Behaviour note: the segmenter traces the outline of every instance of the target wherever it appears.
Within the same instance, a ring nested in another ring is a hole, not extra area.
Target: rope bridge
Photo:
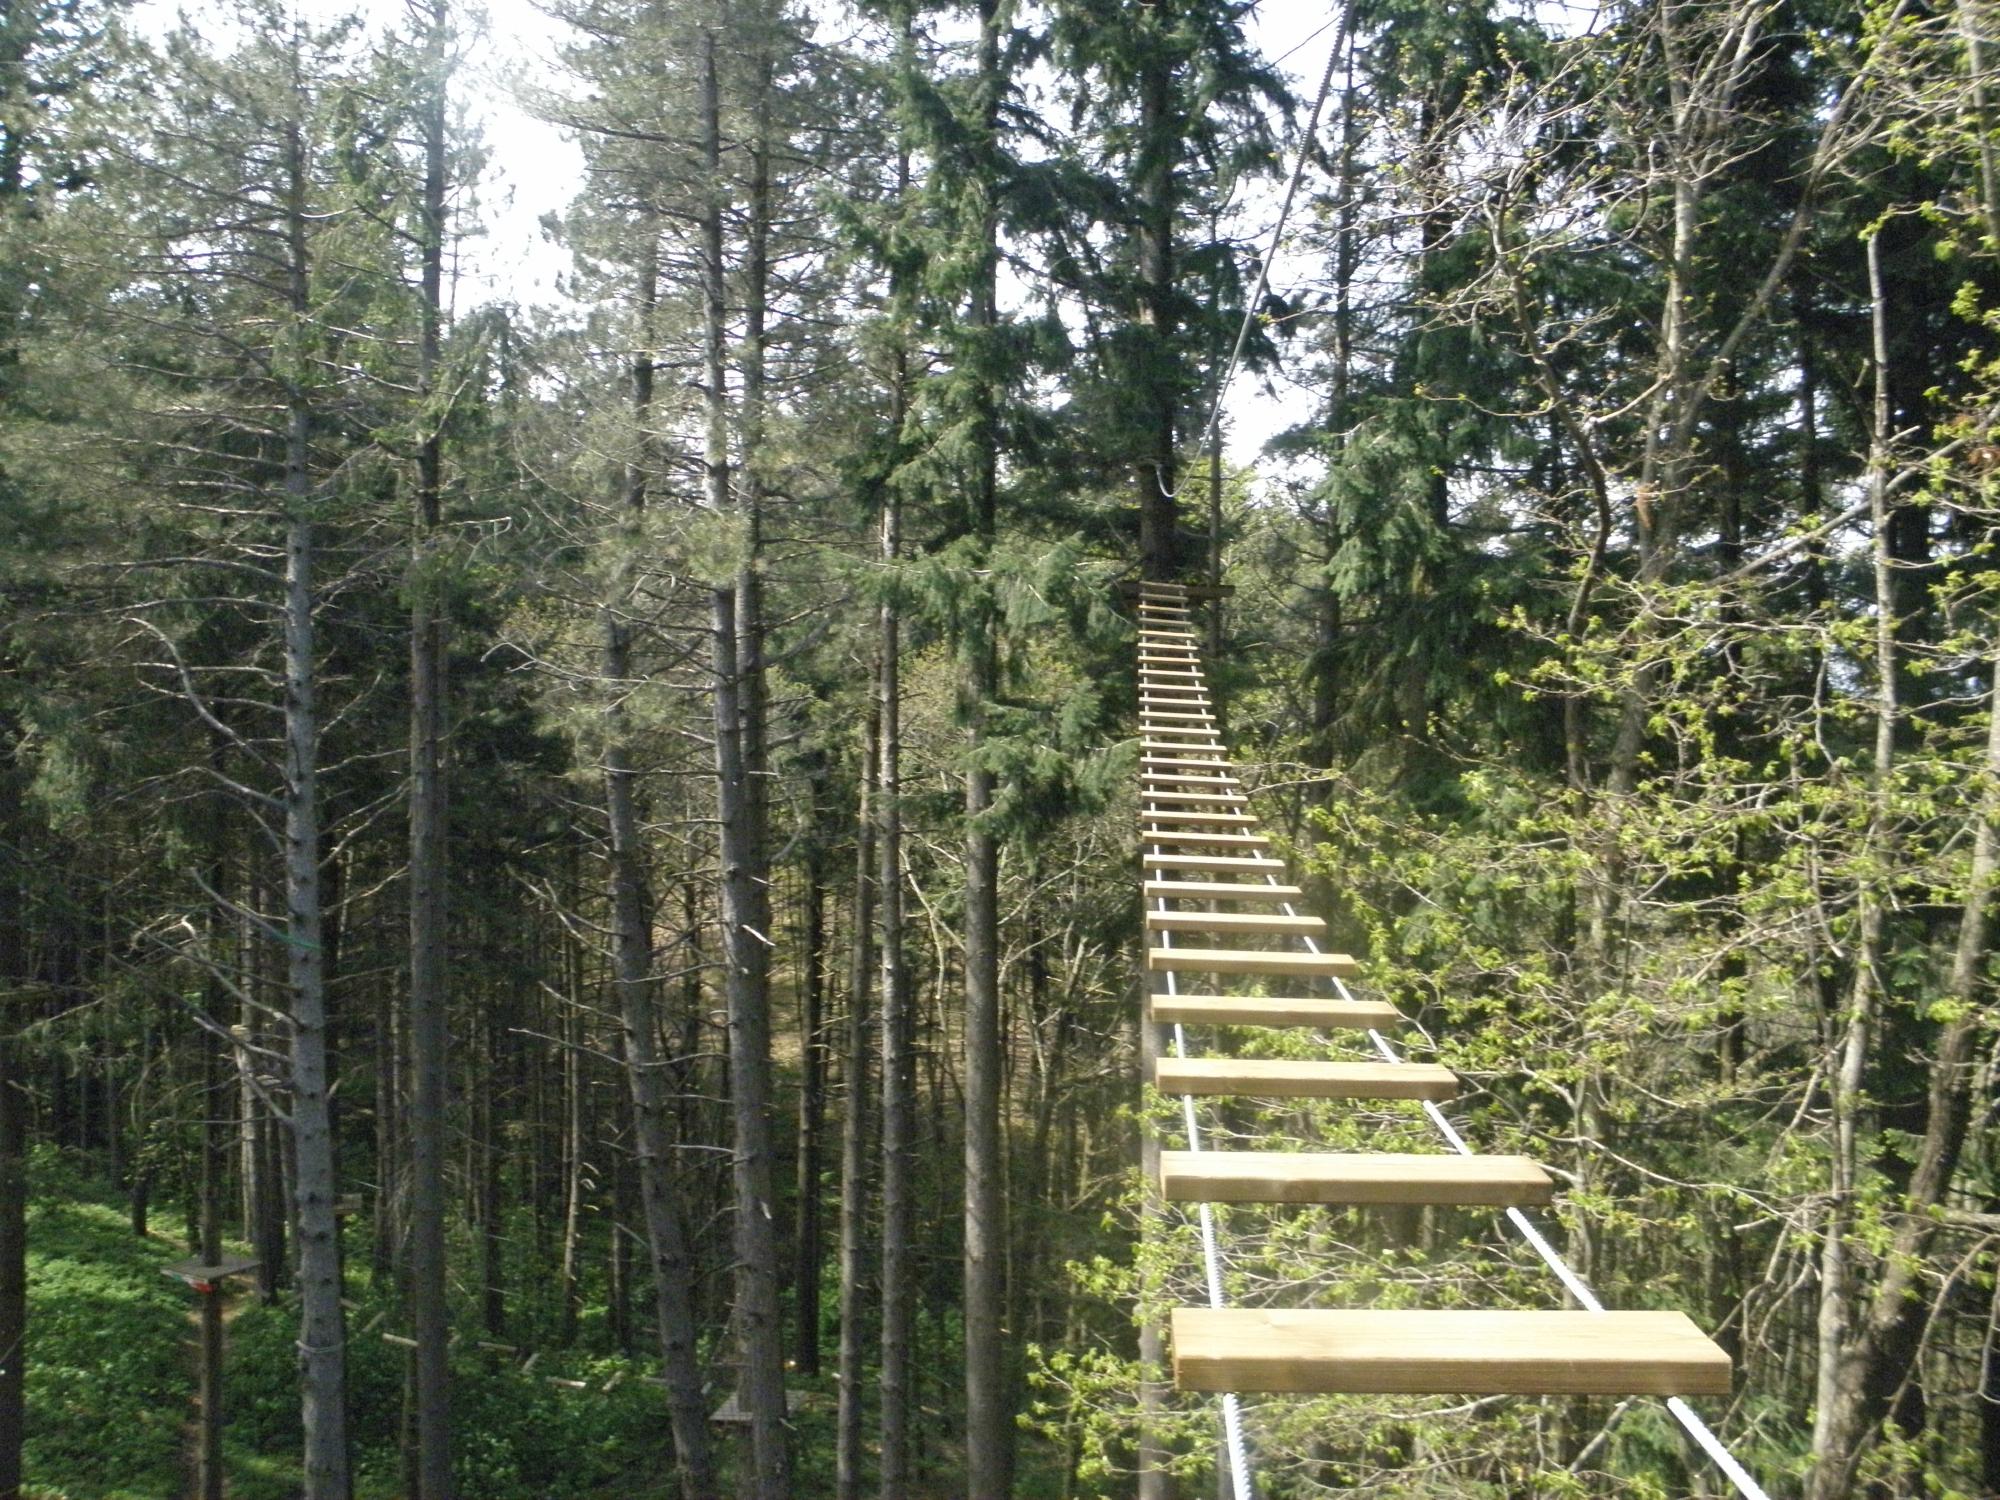
[[[1186,1149],[1161,1151],[1157,1188],[1166,1201],[1196,1205],[1208,1301],[1170,1313],[1173,1378],[1181,1390],[1220,1394],[1229,1477],[1236,1500],[1255,1496],[1238,1393],[1665,1396],[1670,1414],[1747,1500],[1768,1498],[1683,1398],[1730,1393],[1731,1359],[1680,1311],[1608,1311],[1522,1210],[1552,1201],[1554,1182],[1528,1157],[1476,1155],[1441,1109],[1459,1085],[1449,1068],[1406,1060],[1387,1037],[1402,1019],[1392,1004],[1355,998],[1344,982],[1359,971],[1351,956],[1322,950],[1325,922],[1296,910],[1303,894],[1272,854],[1225,755],[1204,679],[1185,586],[1149,582],[1139,587],[1142,856],[1151,1024],[1170,1028],[1171,1047],[1156,1063],[1152,1084],[1180,1102]],[[1499,1210],[1564,1285],[1572,1310],[1339,1310],[1227,1306],[1213,1203],[1490,1207]],[[1196,1098],[1217,1096],[1416,1101],[1448,1150],[1437,1154],[1204,1150]],[[1366,1041],[1362,1060],[1251,1059],[1189,1051],[1190,1027],[1301,1027]],[[1272,998],[1225,993],[1239,975],[1289,983],[1296,992]]]

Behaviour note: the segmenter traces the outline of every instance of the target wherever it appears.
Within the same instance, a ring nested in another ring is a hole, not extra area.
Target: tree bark
[[[306,392],[294,377],[289,387],[284,469],[285,595],[283,612],[285,885],[289,1004],[290,1100],[294,1169],[293,1207],[301,1303],[299,1342],[306,1500],[349,1500],[351,1493],[345,1383],[346,1336],[335,1200],[337,1185],[327,1058],[329,1025],[322,940],[321,833],[317,782],[319,733],[314,626],[314,535],[309,458],[311,412]],[[310,320],[306,162],[302,126],[296,114],[285,126],[286,226],[289,311],[300,328]],[[303,83],[294,75],[293,103],[303,105]]]
[[[1136,257],[1139,286],[1138,320],[1144,364],[1137,385],[1143,407],[1138,417],[1145,436],[1135,480],[1140,521],[1140,555],[1143,577],[1156,580],[1176,579],[1180,571],[1175,443],[1178,401],[1173,338],[1175,171],[1180,143],[1173,101],[1174,77],[1169,42],[1171,4],[1162,3],[1133,18],[1143,52],[1139,85],[1138,145],[1134,173],[1137,185]]]
[[[827,1060],[825,1005],[826,918],[827,892],[823,853],[819,844],[821,788],[816,786],[813,800],[814,838],[806,858],[805,931],[802,980],[801,1065],[798,1142],[796,1156],[794,1297],[797,1310],[793,1360],[801,1375],[816,1376],[820,1373],[820,1277],[822,1254],[822,1168]]]
[[[410,1240],[408,1288],[414,1348],[417,1440],[415,1500],[452,1500],[445,1240],[445,1120],[448,1055],[445,947],[447,914],[447,810],[444,757],[448,672],[439,562],[442,491],[442,415],[436,408],[443,311],[443,268],[446,202],[446,0],[431,0],[425,18],[424,170],[420,216],[421,298],[418,393],[420,427],[412,553],[409,845],[409,1018],[411,1089],[408,1129],[411,1180],[407,1206]]]
[[[900,624],[893,605],[885,604],[880,614],[881,652],[878,692],[877,847],[882,969],[881,1066],[882,1114],[880,1420],[880,1492],[883,1500],[906,1500],[909,1490],[914,1254],[915,1021],[904,944],[904,891],[901,864],[902,829],[900,795]],[[884,510],[884,551],[893,554],[898,547],[894,504]]]
[[[838,1382],[836,1449],[836,1500],[859,1500],[862,1489],[863,1441],[863,1311],[866,1299],[869,1180],[868,1155],[870,1116],[870,990],[873,978],[873,931],[874,785],[879,708],[866,715],[862,742],[856,829],[853,923],[844,1060],[847,1100],[842,1125]]]
[[[25,1341],[28,1315],[26,1284],[27,1123],[20,1052],[11,1008],[0,1007],[0,1500],[19,1500],[22,1480],[22,1452],[25,1433]],[[10,890],[0,895],[12,914],[14,892]],[[10,923],[6,936],[13,940],[21,935],[16,924]],[[16,942],[6,947],[9,955],[21,952]]]
[[[650,454],[643,436],[648,430],[654,389],[652,326],[658,291],[657,226],[647,217],[637,287],[638,350],[631,372],[635,428],[642,435],[639,455],[627,479],[625,552],[603,616],[605,681],[611,697],[606,710],[605,786],[613,933],[613,978],[618,999],[641,1199],[655,1291],[658,1336],[682,1494],[686,1500],[714,1500],[717,1485],[700,1370],[684,1217],[671,1162],[665,1061],[660,1050],[653,976],[652,921],[631,732],[624,701],[632,680],[632,627],[622,614],[632,589],[630,552],[647,502]],[[614,1304],[627,1293],[622,1277],[614,1276]],[[620,1230],[614,1225],[612,1254],[617,1265]]]
[[[974,625],[961,648],[966,654],[963,709],[967,736],[964,951],[965,1035],[965,1132],[964,1289],[967,1491],[972,1500],[994,1500],[1011,1494],[1014,1411],[1008,1392],[1005,1328],[1005,1175],[1001,1144],[1002,1047],[998,915],[998,846],[990,821],[996,783],[984,760],[988,706],[998,691],[997,612],[990,603],[973,614]],[[997,539],[998,399],[988,371],[977,394],[980,416],[974,476],[974,529],[988,556]],[[980,0],[978,58],[979,139],[993,156],[1002,93],[1001,16],[998,0]],[[972,299],[974,324],[989,340],[997,325],[998,225],[989,188],[981,229],[980,264]],[[901,524],[893,501],[884,524]]]
[[[734,1313],[740,1352],[739,1395],[751,1425],[752,1472],[744,1491],[760,1500],[790,1500],[790,1472],[774,1211],[769,995],[770,907],[765,775],[759,487],[769,218],[769,56],[764,57],[757,101],[757,137],[752,146],[743,369],[743,553],[734,582],[712,590],[715,751],[735,1204],[736,1298]],[[728,333],[723,231],[720,96],[716,50],[728,10],[721,4],[702,38],[702,125],[709,189],[702,217],[707,499],[715,515],[731,511],[725,348]]]

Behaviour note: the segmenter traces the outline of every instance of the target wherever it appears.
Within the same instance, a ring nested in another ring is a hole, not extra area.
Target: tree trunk
[[[1865,1441],[1863,1412],[1868,1403],[1865,1337],[1850,1341],[1858,1287],[1850,1235],[1859,1177],[1858,1132],[1870,1038],[1883,993],[1881,962],[1886,900],[1874,873],[1863,873],[1857,897],[1851,987],[1837,1063],[1829,1070],[1828,1091],[1833,1124],[1827,1220],[1820,1248],[1814,1463],[1807,1490],[1809,1500],[1838,1500],[1849,1493],[1854,1461]],[[1887,325],[1879,263],[1879,236],[1866,240],[1872,310],[1875,390],[1870,451],[1873,577],[1875,585],[1876,717],[1864,853],[1872,862],[1889,834],[1889,800],[1899,714],[1896,598],[1889,539],[1890,400],[1888,386]]]
[[[415,1350],[417,1452],[415,1500],[452,1500],[445,1251],[445,1119],[448,1060],[446,966],[448,816],[444,760],[448,674],[439,564],[442,487],[441,413],[436,408],[442,319],[445,219],[446,3],[431,0],[425,19],[424,171],[420,225],[422,311],[419,341],[419,440],[412,555],[409,841],[409,1026],[412,1084],[408,1122],[411,1181],[407,1206],[410,1241],[408,1296]]]
[[[700,1371],[685,1223],[671,1161],[665,1064],[659,1044],[653,974],[652,921],[634,755],[624,700],[632,679],[632,628],[622,613],[632,592],[637,528],[647,500],[649,454],[642,436],[639,457],[627,479],[626,528],[618,570],[602,619],[606,686],[611,698],[606,710],[605,785],[613,934],[613,978],[618,1001],[640,1192],[655,1292],[657,1329],[682,1493],[686,1500],[714,1500],[717,1484]],[[637,289],[638,352],[632,367],[634,426],[640,434],[648,432],[654,388],[652,326],[658,291],[657,228],[648,216]],[[627,1295],[621,1278],[615,1278],[614,1299]],[[616,1265],[619,1230],[614,1226],[612,1254]]]
[[[739,1395],[750,1420],[753,1472],[744,1492],[761,1500],[791,1500],[774,1204],[769,995],[770,911],[764,748],[759,476],[769,217],[769,58],[757,99],[757,137],[752,146],[743,369],[744,551],[734,583],[712,591],[715,750],[721,872],[721,906],[734,1156],[736,1295],[734,1314],[740,1352]],[[714,515],[731,511],[725,351],[728,336],[723,236],[720,95],[716,51],[726,9],[721,4],[703,39],[702,116],[709,190],[702,218],[707,497]]]
[[[27,1321],[26,1275],[27,1123],[19,1046],[14,1035],[15,1017],[10,1008],[0,1007],[0,1500],[19,1500],[22,1480],[22,1451],[25,1432],[24,1374]],[[12,913],[14,891],[0,894]],[[17,924],[9,923],[8,939],[20,937]],[[10,956],[22,950],[11,941],[6,950]]]
[[[1158,1181],[1160,1142],[1151,1124],[1142,1127],[1140,1172],[1145,1194],[1141,1210],[1140,1247],[1142,1313],[1138,1336],[1140,1421],[1137,1449],[1137,1500],[1173,1500],[1175,1489],[1170,1469],[1171,1453],[1160,1434],[1166,1419],[1169,1388],[1165,1378],[1167,1352],[1164,1331],[1158,1319],[1144,1305],[1151,1292],[1143,1280],[1157,1253],[1153,1248],[1160,1236],[1162,1209],[1154,1186]],[[1142,1093],[1153,1075],[1162,1051],[1163,1028],[1153,1023],[1147,1013],[1146,985],[1143,976],[1137,988],[1140,1009],[1138,1058]]]
[[[314,546],[309,467],[310,411],[305,391],[295,384],[289,392],[285,463],[284,742],[284,868],[288,965],[291,1126],[300,1311],[299,1353],[304,1437],[304,1494],[307,1500],[349,1500],[351,1493],[347,1428],[343,1291],[335,1202],[337,1185],[327,1062],[329,1025],[322,940],[321,835],[317,782],[318,730],[314,633]],[[308,288],[306,166],[301,124],[295,117],[286,127],[288,280],[291,315],[302,329],[312,316]],[[293,78],[294,103],[303,102],[303,86]]]
[[[1140,523],[1140,555],[1143,577],[1156,580],[1176,579],[1180,571],[1175,448],[1178,403],[1173,352],[1173,232],[1175,209],[1174,175],[1179,143],[1173,100],[1173,66],[1167,53],[1170,6],[1149,7],[1151,14],[1133,19],[1144,51],[1139,86],[1136,251],[1143,367],[1139,378],[1140,425],[1147,437],[1137,465],[1136,486]]]
[[[840,1260],[836,1500],[859,1500],[862,1484],[863,1308],[866,1300],[870,1070],[870,989],[873,977],[874,908],[872,878],[875,809],[871,795],[875,777],[878,706],[864,720],[856,827],[856,856],[849,998],[844,1054],[847,1101],[843,1119],[840,1218]]]
[[[796,1170],[796,1210],[794,1284],[796,1319],[793,1362],[801,1375],[816,1376],[820,1373],[820,1275],[822,1256],[822,1166],[827,1052],[824,1017],[827,891],[823,855],[818,843],[821,794],[816,786],[813,804],[814,842],[807,855],[801,1026],[801,1079]]]
[[[894,607],[885,603],[880,615],[881,653],[878,687],[877,847],[882,969],[881,1066],[882,1103],[880,1421],[880,1491],[882,1500],[907,1500],[909,1485],[914,1260],[912,1242],[915,1215],[914,1150],[915,1121],[914,1014],[904,944],[904,890],[901,870],[900,737],[900,626]],[[893,505],[884,512],[885,552],[897,546]]]
[[[998,689],[997,611],[990,605],[974,613],[972,630],[960,648],[966,653],[963,709],[967,732],[965,923],[965,1147],[964,1288],[967,1491],[973,1500],[996,1500],[1011,1493],[1013,1402],[1009,1399],[1004,1322],[1006,1245],[1000,1108],[1002,1080],[998,912],[998,845],[990,822],[995,784],[983,758],[987,709]],[[981,419],[975,459],[973,524],[987,553],[997,540],[998,394],[987,381],[977,393]],[[999,0],[981,0],[978,63],[981,141],[990,147],[996,135],[1003,90]],[[989,338],[997,324],[998,224],[989,206],[982,222],[981,262],[973,295],[973,322]]]

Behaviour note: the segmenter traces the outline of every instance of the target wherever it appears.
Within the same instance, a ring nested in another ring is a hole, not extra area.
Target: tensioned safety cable
[[[1340,13],[1339,25],[1306,126],[1300,137],[1293,166],[1266,254],[1262,259],[1254,289],[1246,304],[1231,352],[1220,379],[1208,419],[1203,429],[1198,449],[1206,449],[1221,418],[1226,393],[1240,362],[1265,291],[1298,190],[1337,67],[1351,39],[1355,0],[1347,0]],[[1168,490],[1155,472],[1156,484],[1167,499],[1177,498],[1177,492]]]
[[[1677,1396],[1665,1399],[1667,1410],[1686,1433],[1746,1500],[1771,1500],[1766,1491],[1683,1398]],[[1577,1304],[1592,1314],[1607,1311],[1598,1297],[1520,1208],[1509,1206],[1503,1215],[1560,1281]],[[1477,1155],[1448,1119],[1437,1103],[1425,1099],[1421,1108],[1444,1140],[1459,1156]],[[1369,1027],[1366,1035],[1381,1058],[1396,1065],[1406,1060],[1378,1030]],[[1332,976],[1332,984],[1341,999],[1352,1002],[1355,997],[1338,976]],[[1322,951],[1312,938],[1299,937],[1312,954]],[[1279,903],[1287,916],[1298,915],[1290,902]],[[1280,884],[1267,870],[1265,884]]]

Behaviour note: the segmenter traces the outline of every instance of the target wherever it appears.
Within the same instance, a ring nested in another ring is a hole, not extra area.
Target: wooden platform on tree
[[[1341,953],[1310,953],[1245,949],[1208,949],[1152,946],[1147,949],[1147,967],[1151,972],[1201,972],[1223,974],[1278,975],[1293,977],[1353,977],[1359,973],[1359,964],[1349,955]]]
[[[1162,1151],[1160,1158],[1160,1186],[1166,1200],[1242,1203],[1499,1207],[1548,1204],[1554,1196],[1554,1183],[1543,1169],[1527,1157],[1359,1153],[1224,1151]]]
[[[1446,1100],[1455,1097],[1459,1080],[1449,1069],[1430,1064],[1212,1057],[1187,1059],[1162,1058],[1156,1063],[1154,1084],[1162,1094],[1179,1095],[1291,1098]]]
[[[1681,1312],[1307,1310],[1180,1308],[1170,1315],[1175,1382],[1186,1391],[1477,1395],[1727,1395],[1731,1384],[1730,1358]]]
[[[1150,996],[1150,1017],[1160,1024],[1198,1024],[1256,1026],[1276,1028],[1393,1029],[1403,1023],[1401,1013],[1390,1003],[1377,1001],[1350,1001],[1313,997],[1246,997],[1197,994],[1168,996],[1157,994]]]

